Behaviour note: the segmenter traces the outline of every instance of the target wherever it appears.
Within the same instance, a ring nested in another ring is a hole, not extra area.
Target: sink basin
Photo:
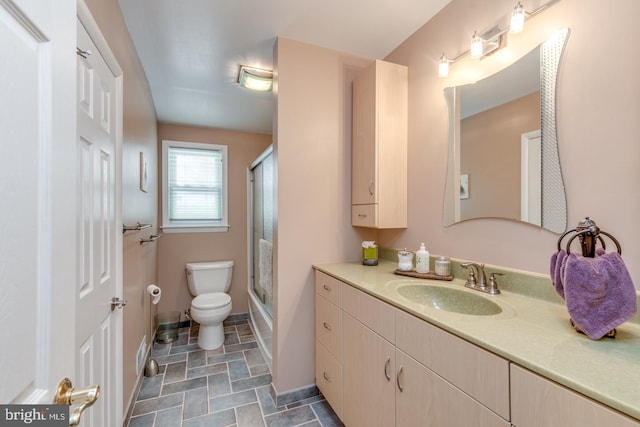
[[[501,313],[502,309],[499,305],[480,295],[460,290],[445,287],[417,284],[413,285],[404,285],[397,288],[397,292],[404,297],[414,302],[430,306],[436,309],[446,311],[470,315],[486,316],[487,315],[495,315]]]

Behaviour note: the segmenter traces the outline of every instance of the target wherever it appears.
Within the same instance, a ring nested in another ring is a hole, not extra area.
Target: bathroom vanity
[[[592,341],[572,329],[563,305],[502,290],[503,294],[480,296],[500,306],[500,312],[486,315],[465,315],[465,308],[452,305],[442,311],[402,290],[425,285],[460,292],[477,293],[464,288],[461,278],[450,282],[410,279],[391,274],[396,264],[383,260],[376,268],[354,263],[341,263],[315,266],[316,312],[316,383],[335,411],[347,426],[467,426],[471,425],[494,426],[640,426],[640,375],[637,364],[640,353],[640,325],[628,323],[620,326],[616,340]]]

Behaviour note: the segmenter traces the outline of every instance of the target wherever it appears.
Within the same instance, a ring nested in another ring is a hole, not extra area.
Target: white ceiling
[[[119,0],[126,22],[147,75],[159,121],[271,134],[272,120],[272,93],[256,93],[240,87],[236,83],[239,64],[271,69],[273,45],[277,36],[283,37],[364,57],[382,59],[452,0],[160,0]]]

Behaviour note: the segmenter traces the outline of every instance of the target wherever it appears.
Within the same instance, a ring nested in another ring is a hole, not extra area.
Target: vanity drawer
[[[338,362],[342,363],[342,310],[330,302],[320,295],[316,295],[316,324],[315,328],[316,338],[336,359]]]
[[[442,377],[505,419],[510,420],[509,385],[509,365],[508,361],[426,322],[402,311],[396,310],[396,346],[422,364]]]
[[[366,205],[352,205],[352,226],[367,227],[377,227],[377,204],[368,204]]]
[[[343,420],[343,388],[342,367],[323,345],[316,341],[316,357],[315,370],[316,384],[318,388],[322,393],[338,417]]]
[[[344,311],[381,336],[391,343],[395,344],[394,315],[394,307],[367,294],[349,285],[343,287],[343,305]]]
[[[315,287],[316,295],[320,295],[322,296],[335,305],[340,308],[342,307],[342,291],[343,283],[339,280],[322,272],[316,271],[315,274]]]

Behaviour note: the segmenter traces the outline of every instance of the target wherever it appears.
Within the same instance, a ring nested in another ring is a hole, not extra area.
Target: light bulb
[[[474,33],[472,37],[471,44],[470,53],[471,51],[471,57],[476,59],[482,57],[483,51],[483,39],[479,36],[478,36],[476,31],[474,31]]]
[[[524,28],[525,16],[526,13],[524,8],[520,2],[518,2],[513,11],[511,16],[510,27],[510,32],[515,34],[522,32]]]
[[[448,76],[449,68],[449,61],[446,57],[444,53],[443,53],[439,61],[438,70],[439,77],[446,77]]]

